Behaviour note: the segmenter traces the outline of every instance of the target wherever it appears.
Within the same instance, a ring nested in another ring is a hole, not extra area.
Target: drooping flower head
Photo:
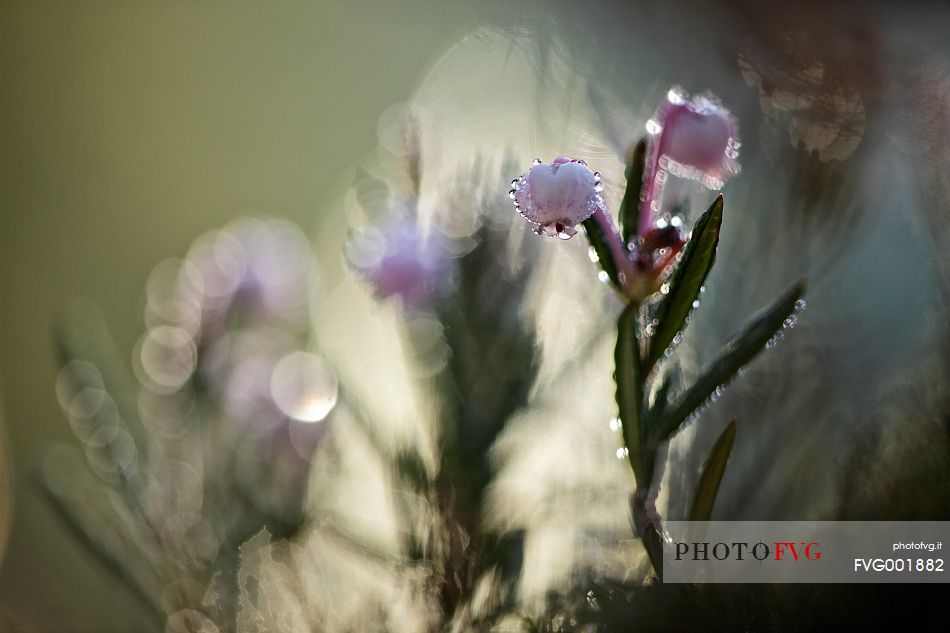
[[[509,194],[519,212],[536,227],[535,233],[567,239],[576,234],[576,225],[584,221],[596,260],[601,262],[601,276],[630,300],[639,301],[657,291],[686,243],[688,235],[682,218],[664,209],[663,188],[669,177],[698,182],[710,189],[720,189],[725,181],[740,170],[737,161],[739,144],[736,121],[725,107],[711,96],[701,95],[689,99],[682,90],[671,89],[647,126],[648,136],[642,183],[630,182],[628,186],[639,187],[639,213],[636,227],[624,226],[624,239],[614,225],[602,196],[603,184],[599,173],[591,170],[584,161],[559,155],[549,164],[537,159],[529,170],[513,181]]]
[[[663,188],[670,176],[695,181],[710,189],[720,189],[727,179],[739,172],[737,159],[740,146],[736,120],[720,102],[710,95],[697,95],[690,99],[684,91],[675,87],[670,90],[653,117],[647,124],[648,147],[642,187],[639,235],[644,236],[660,220],[665,210],[662,206]]]
[[[512,181],[512,188],[509,193],[517,209],[527,220],[536,225],[536,234],[568,239],[576,233],[576,226],[604,207],[603,198],[599,195],[603,188],[600,174],[589,169],[585,161],[557,155],[551,163],[544,163],[539,159],[535,159],[533,166],[521,176]]]

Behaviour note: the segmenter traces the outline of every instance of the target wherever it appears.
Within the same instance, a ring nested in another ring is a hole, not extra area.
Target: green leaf
[[[637,319],[639,306],[629,303],[618,319],[618,330],[615,351],[615,364],[616,396],[622,428],[622,433],[629,460],[638,484],[645,482],[641,451],[642,439],[640,425],[643,397],[642,393],[643,385],[639,365],[639,342],[637,332],[638,323]]]
[[[86,502],[63,490],[62,486],[50,480],[49,474],[44,473],[40,483],[42,491],[54,512],[74,537],[113,578],[123,584],[136,599],[145,607],[149,614],[161,622],[165,617],[162,607],[152,598],[153,594],[141,581],[144,565],[136,564],[138,560],[119,545],[123,539],[116,534],[110,534],[111,538],[103,538],[103,528],[97,524],[93,517],[88,515],[89,509]],[[124,529],[116,525],[113,529],[120,530]]]
[[[656,312],[656,323],[649,347],[648,357],[644,367],[645,373],[651,369],[670,345],[677,334],[685,327],[687,319],[714,262],[721,228],[723,209],[723,198],[721,194],[694,225],[689,242],[685,246],[681,259],[670,279],[668,293],[661,299]]]
[[[758,313],[735,338],[725,345],[717,359],[708,367],[695,383],[682,394],[678,400],[669,407],[658,423],[652,442],[657,444],[670,438],[684,421],[695,411],[721,386],[730,380],[741,368],[752,360],[766,345],[771,338],[784,327],[784,321],[796,310],[796,302],[802,298],[805,290],[805,281],[801,280],[795,284],[775,302]]]
[[[618,270],[608,241],[610,237],[604,234],[602,226],[593,218],[589,218],[581,223],[584,228],[591,247],[593,248],[598,258],[598,262],[601,268],[608,276],[613,286],[619,290],[620,286]]]
[[[86,298],[71,302],[67,308],[57,316],[53,326],[54,344],[62,366],[74,360],[89,362],[99,371],[106,391],[115,401],[121,419],[137,445],[141,447],[146,433],[140,419],[135,386],[116,345],[105,316],[97,304]]]
[[[657,419],[662,416],[668,404],[669,393],[672,386],[672,375],[665,375],[655,393],[652,406],[649,411],[649,419]]]
[[[652,522],[646,528],[642,538],[642,542],[654,570],[659,580],[662,582],[663,578],[662,538]]]
[[[709,457],[704,464],[692,505],[688,521],[709,521],[718,491],[734,442],[736,431],[736,421],[732,420],[716,441]]]
[[[630,239],[635,236],[638,230],[638,225],[640,209],[640,198],[643,181],[643,175],[645,164],[647,145],[645,137],[635,145],[630,152],[625,170],[626,186],[620,206],[619,213],[622,237],[625,244],[629,243]]]

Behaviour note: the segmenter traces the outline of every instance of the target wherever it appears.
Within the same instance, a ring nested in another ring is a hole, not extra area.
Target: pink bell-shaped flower
[[[529,221],[537,226],[537,234],[568,239],[576,233],[576,225],[589,218],[596,210],[604,208],[600,192],[603,188],[600,173],[591,171],[585,162],[560,155],[550,163],[543,163],[540,159],[536,159],[533,166],[521,176],[512,181],[512,188],[509,193],[520,213]]]
[[[649,139],[642,193],[639,234],[644,236],[662,215],[662,197],[664,184],[670,176],[696,181],[710,189],[720,189],[727,179],[739,172],[737,159],[740,146],[735,118],[718,100],[708,95],[698,95],[691,98],[679,88],[672,88],[647,125]]]

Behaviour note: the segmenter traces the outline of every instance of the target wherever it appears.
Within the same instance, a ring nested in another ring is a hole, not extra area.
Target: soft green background
[[[52,392],[56,371],[49,327],[57,311],[75,296],[89,296],[101,304],[114,327],[120,349],[130,349],[142,326],[141,291],[150,268],[165,257],[181,255],[199,233],[245,213],[283,214],[307,228],[323,215],[337,212],[326,205],[331,191],[349,166],[376,147],[376,122],[387,106],[406,99],[430,62],[462,33],[476,25],[475,9],[471,5],[420,0],[405,2],[253,2],[186,0],[135,2],[1,0],[0,9],[0,387],[16,480],[14,522],[0,577],[0,630],[5,617],[53,631],[135,631],[139,622],[132,603],[75,546],[36,493],[32,477],[47,444],[70,436]]]

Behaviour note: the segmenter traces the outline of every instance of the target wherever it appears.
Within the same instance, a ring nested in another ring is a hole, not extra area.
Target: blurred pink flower
[[[193,243],[184,262],[163,264],[153,272],[148,288],[149,312],[159,319],[187,330],[197,343],[208,344],[232,328],[236,320],[244,324],[268,324],[295,330],[304,329],[308,323],[311,290],[316,272],[309,241],[296,226],[284,220],[273,219],[241,218],[221,229],[204,234]]]
[[[604,207],[600,193],[602,186],[600,174],[589,169],[586,162],[559,155],[549,165],[536,158],[534,165],[520,177],[512,181],[512,188],[509,194],[518,210],[527,220],[537,225],[536,232],[540,235],[554,236],[567,240],[576,233],[576,226]]]
[[[445,289],[450,281],[454,264],[448,238],[436,229],[424,235],[414,214],[401,210],[393,212],[375,227],[363,229],[353,234],[346,245],[346,253],[349,263],[373,286],[376,296],[381,299],[398,297],[405,307],[424,308],[434,297]]]
[[[693,180],[710,189],[720,189],[727,179],[739,172],[738,151],[740,146],[736,120],[720,102],[710,95],[697,95],[691,99],[681,90],[675,87],[670,90],[653,117],[647,124],[647,130],[650,134],[641,197],[641,208],[638,234],[644,236],[656,224],[663,212],[661,205],[664,184],[669,176]]]

